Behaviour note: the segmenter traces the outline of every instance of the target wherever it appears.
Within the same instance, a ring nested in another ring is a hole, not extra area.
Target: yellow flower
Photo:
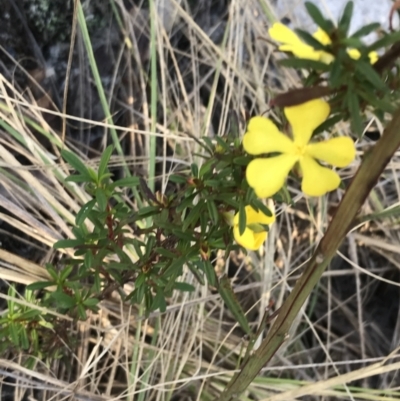
[[[348,137],[337,137],[321,142],[309,143],[313,130],[326,120],[330,112],[329,104],[321,99],[316,99],[296,106],[284,108],[284,112],[292,128],[293,140],[279,131],[272,121],[267,118],[259,116],[250,119],[246,133],[243,139],[243,145],[246,152],[253,155],[259,155],[277,152],[281,154],[265,158],[256,158],[249,163],[246,170],[246,176],[248,183],[255,191],[258,197],[263,198],[272,196],[280,190],[284,184],[285,179],[294,165],[298,162],[303,176],[301,187],[303,192],[310,196],[320,196],[337,188],[341,182],[338,174],[330,169],[319,164],[317,160],[324,162],[337,167],[344,167],[350,164],[355,157],[355,149],[353,141]]]
[[[333,55],[322,50],[317,50],[305,43],[298,37],[296,33],[281,23],[274,23],[269,30],[269,34],[275,41],[283,43],[279,47],[280,51],[290,52],[294,55],[299,58],[320,61],[327,64],[331,63],[334,59]],[[320,28],[319,28],[312,36],[323,45],[328,45],[332,43],[330,38],[327,33]],[[359,59],[361,56],[360,52],[356,49],[348,49],[347,52],[352,59]],[[378,54],[375,52],[369,52],[369,58],[372,65],[378,60]]]
[[[239,212],[234,217],[233,224],[234,222],[233,229],[234,237],[237,243],[247,249],[254,250],[258,250],[265,240],[266,240],[268,233],[264,228],[263,225],[271,225],[275,220],[275,215],[267,216],[259,210],[258,212],[249,205],[245,207],[246,219],[246,226],[245,230],[241,236],[239,230]]]

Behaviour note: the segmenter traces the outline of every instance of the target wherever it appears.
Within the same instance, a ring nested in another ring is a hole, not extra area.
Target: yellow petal
[[[360,58],[361,54],[358,49],[348,49],[347,52],[349,56],[355,60],[358,60]]]
[[[270,197],[279,191],[282,187],[288,174],[298,159],[298,156],[291,154],[283,154],[278,156],[267,158],[260,158],[252,160],[249,164],[246,170],[246,178],[249,186],[253,188],[256,194],[260,198],[265,198]]]
[[[329,64],[333,62],[334,58],[335,57],[331,54],[323,51],[320,51],[320,55],[319,60],[320,61],[326,64]]]
[[[264,117],[258,116],[250,119],[247,131],[243,138],[243,145],[246,152],[253,155],[258,155],[263,153],[276,152],[294,152],[294,143],[286,136],[279,131],[272,121]]]
[[[324,52],[315,50],[314,48],[304,43],[302,43],[295,46],[291,45],[283,45],[279,46],[279,50],[281,51],[290,52],[295,56],[298,58],[311,60],[322,61],[321,58],[321,54],[326,52]]]
[[[315,160],[310,157],[305,156],[300,159],[300,166],[302,171],[303,177],[301,186],[302,190],[306,195],[313,196],[321,196],[328,192],[333,190],[337,188],[340,184],[340,178],[337,173],[330,169],[322,166],[318,164]]]
[[[330,38],[328,34],[319,27],[315,33],[312,36],[322,44],[324,45],[328,45],[332,43]]]
[[[289,45],[293,46],[304,45],[302,41],[297,35],[296,33],[282,23],[274,23],[268,31],[270,37],[276,41]]]
[[[295,145],[304,146],[308,143],[315,128],[325,121],[329,115],[330,111],[330,107],[328,103],[321,99],[315,99],[296,106],[288,107],[284,109],[285,114],[292,127]]]
[[[374,51],[373,51],[369,53],[368,56],[370,60],[370,63],[373,64],[377,62],[379,58],[378,53]]]
[[[350,164],[354,160],[355,156],[355,148],[354,143],[352,139],[348,137],[337,137],[329,140],[317,143],[311,143],[306,147],[305,154],[330,164],[337,167],[344,167]]]
[[[247,227],[242,235],[240,235],[238,226],[235,226],[233,230],[235,241],[240,245],[247,249],[254,250],[258,250],[263,243],[267,237],[267,233],[266,231],[259,233],[255,233]]]
[[[259,211],[254,210],[251,206],[247,206],[245,207],[246,215],[246,221],[247,225],[254,223],[264,224],[268,225],[273,223],[275,221],[275,217],[274,215],[270,216],[268,216],[263,213],[259,210]]]
[[[361,57],[361,53],[356,49],[348,49],[347,52],[350,57],[356,60],[357,60]],[[370,63],[373,64],[377,61],[379,57],[378,55],[379,54],[374,51],[373,51],[368,54],[368,55]]]
[[[312,47],[303,42],[297,35],[297,34],[283,24],[281,23],[274,23],[268,32],[272,39],[282,43],[282,45],[278,47],[280,51],[292,52],[296,57],[301,58],[315,60],[319,60],[320,56],[318,51],[317,51]]]

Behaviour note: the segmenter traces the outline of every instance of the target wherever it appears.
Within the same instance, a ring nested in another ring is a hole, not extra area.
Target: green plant
[[[252,356],[252,340],[241,371],[228,386],[221,399],[231,400],[241,393],[283,343],[293,320],[352,225],[361,219],[357,212],[399,143],[397,132],[399,125],[397,107],[399,102],[396,63],[398,54],[391,49],[371,65],[371,53],[396,42],[399,33],[384,34],[383,38],[368,47],[358,39],[377,28],[372,24],[348,37],[348,27],[353,6],[349,3],[337,27],[323,16],[313,5],[307,4],[310,14],[329,39],[323,43],[306,32],[298,31],[298,35],[307,46],[307,54],[317,54],[321,59],[305,59],[293,48],[288,58],[281,61],[281,65],[302,70],[304,88],[289,91],[274,98],[270,105],[285,108],[272,121],[255,116],[249,123],[245,138],[255,135],[248,146],[233,133],[211,139],[206,137],[198,141],[202,163],[190,165],[190,170],[171,175],[168,180],[176,186],[169,194],[156,191],[142,178],[129,176],[113,182],[108,166],[113,150],[111,146],[104,151],[97,170],[88,167],[72,152],[64,150],[61,155],[78,174],[70,176],[64,183],[68,189],[71,182],[82,185],[91,198],[82,205],[76,216],[73,231],[74,237],[57,242],[55,247],[68,254],[73,248],[73,256],[66,256],[58,266],[46,265],[50,280],[30,284],[29,291],[46,290],[38,302],[40,306],[75,319],[86,319],[89,311],[96,311],[101,301],[118,291],[123,301],[139,306],[146,316],[156,310],[165,311],[173,291],[190,291],[193,287],[179,280],[184,269],[189,269],[200,283],[217,287],[226,304],[245,332],[253,339],[257,336],[251,328],[242,309],[235,299],[228,279],[217,277],[212,262],[213,255],[222,251],[226,260],[230,253],[241,248],[233,243],[233,237],[240,244],[256,250],[259,237],[265,238],[268,230],[267,219],[248,219],[246,211],[253,210],[269,217],[273,217],[265,201],[255,196],[271,196],[276,203],[291,202],[289,191],[283,184],[292,167],[291,179],[308,175],[306,188],[314,190],[316,185],[311,178],[323,167],[314,159],[330,162],[322,153],[317,157],[310,146],[321,146],[321,133],[331,129],[330,135],[335,135],[335,124],[350,119],[355,135],[362,136],[364,111],[373,112],[386,124],[389,116],[393,117],[383,138],[365,158],[358,174],[350,186],[324,238],[292,293],[284,304],[267,338]],[[12,327],[3,333],[15,346],[26,350],[29,320],[38,321],[46,316],[19,310],[12,304],[11,313],[3,323]],[[313,109],[317,102],[325,109],[324,119],[308,116],[306,133],[298,131],[302,121],[298,114],[305,104]],[[259,177],[273,176],[280,174],[272,192],[263,192]],[[349,149],[345,162],[335,164],[343,168],[354,159],[354,144],[350,138],[342,138]],[[268,171],[251,168],[258,159],[250,155],[260,155],[269,164]],[[328,189],[337,189],[340,183],[339,176],[331,172],[332,182]],[[263,147],[258,147],[258,130],[265,134]],[[315,169],[304,168],[304,158],[310,159]],[[329,97],[329,107],[327,102],[313,100],[324,96]],[[52,325],[49,329],[57,330],[57,320],[52,318]],[[293,127],[293,133],[287,127],[285,115]],[[126,195],[131,195],[133,202],[126,202]],[[323,195],[328,190],[323,188],[317,195]],[[25,313],[22,320],[14,316]],[[126,289],[129,282],[133,285],[131,290]],[[304,190],[309,196],[317,193]],[[289,118],[295,111],[297,118]],[[150,180],[155,175],[152,167]],[[277,168],[273,165],[284,160]],[[287,139],[292,133],[294,141]]]

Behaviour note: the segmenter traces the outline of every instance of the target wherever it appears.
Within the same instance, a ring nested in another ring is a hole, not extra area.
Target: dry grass
[[[165,314],[154,313],[149,320],[142,319],[138,310],[123,304],[117,299],[102,303],[100,312],[73,328],[79,345],[70,350],[69,361],[38,361],[32,371],[20,365],[27,356],[7,354],[7,359],[0,359],[0,373],[16,380],[15,400],[34,389],[36,399],[49,400],[198,400],[209,400],[218,396],[237,368],[246,343],[218,295],[199,285],[188,271],[183,280],[195,286],[194,293],[174,295]],[[391,218],[361,224],[351,234],[300,315],[285,346],[249,389],[245,398],[276,400],[341,400],[345,399],[390,400],[400,399],[399,360],[399,276],[400,256],[398,220]],[[174,0],[171,5],[176,13],[174,37],[157,21],[156,40],[159,62],[159,119],[156,126],[159,185],[163,191],[167,188],[168,175],[175,169],[185,170],[195,157],[196,144],[186,133],[196,136],[223,134],[231,122],[233,110],[243,133],[246,115],[265,112],[271,93],[298,85],[296,74],[274,69],[272,47],[260,38],[265,36],[271,18],[265,1],[233,1],[226,9],[228,14],[214,23],[199,25],[201,16],[207,18],[207,10],[193,16],[184,5]],[[60,148],[72,149],[94,166],[109,139],[109,125],[96,118],[96,99],[88,103],[82,88],[73,93],[81,110],[73,115],[57,110],[43,92],[38,98],[29,87],[24,92],[7,77],[0,75],[0,218],[5,226],[0,235],[15,244],[11,251],[0,249],[0,277],[7,283],[27,284],[47,277],[44,262],[57,263],[57,254],[50,248],[57,239],[72,236],[71,225],[80,206],[90,198],[83,188],[75,185],[67,188],[61,184],[69,169],[59,158]],[[267,308],[278,309],[325,230],[332,210],[342,195],[339,190],[325,198],[308,200],[298,192],[293,206],[277,206],[279,217],[262,254],[239,259],[231,273],[235,278],[235,290],[256,327]],[[113,126],[125,147],[126,157],[112,157],[113,167],[128,165],[134,172],[146,174],[149,162],[151,116],[145,74],[147,59],[140,44],[129,49],[119,38],[118,58],[112,69],[112,83],[107,94],[115,117]],[[399,205],[398,169],[400,157],[397,153],[362,211],[365,215]],[[134,45],[138,33],[134,20],[116,1],[120,11],[125,35]],[[72,72],[82,61],[79,78],[88,87],[91,78],[82,55],[72,58]],[[79,134],[62,139],[62,131],[53,125],[55,118],[65,122],[68,129]],[[357,143],[358,161],[372,143],[366,138]],[[356,162],[343,173],[343,178],[351,177],[358,168]],[[37,250],[23,257],[18,247]],[[219,265],[222,272],[228,270],[229,260]],[[88,147],[92,147],[90,160],[86,158]],[[79,34],[75,48],[81,47]],[[380,126],[371,115],[372,124]],[[219,39],[216,45],[209,36]],[[348,131],[344,124],[337,129]]]

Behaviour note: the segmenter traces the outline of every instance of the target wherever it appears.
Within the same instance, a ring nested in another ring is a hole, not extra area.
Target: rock
[[[350,29],[350,33],[355,31],[365,24],[374,22],[378,22],[382,25],[384,29],[388,29],[389,25],[389,15],[391,7],[393,3],[391,0],[382,0],[378,2],[374,2],[369,0],[353,0],[354,4],[354,9],[352,21]],[[297,27],[309,30],[314,30],[315,26],[308,14],[304,5],[305,0],[278,0],[275,6],[275,10],[278,20],[285,18],[290,18],[290,27]],[[336,21],[339,19],[348,0],[311,0],[311,2],[318,6],[324,15]],[[399,16],[395,14],[393,20],[394,27],[399,27]],[[367,38],[368,42],[372,41],[377,36],[372,35]]]

